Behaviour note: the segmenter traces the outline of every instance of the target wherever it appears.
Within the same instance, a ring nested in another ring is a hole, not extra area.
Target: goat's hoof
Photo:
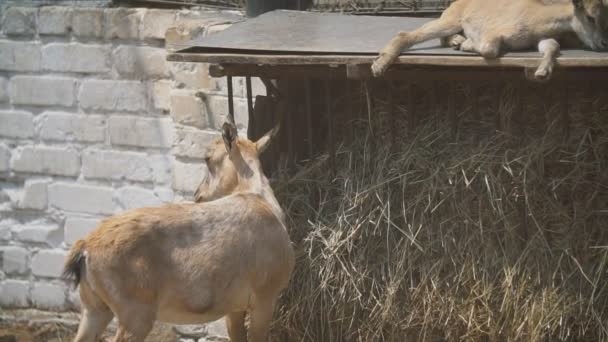
[[[542,83],[546,82],[550,80],[552,75],[552,71],[550,69],[544,68],[539,68],[534,71],[531,69],[525,69],[525,75],[527,79],[536,82]]]
[[[371,67],[373,77],[378,77],[382,76],[388,67],[389,64],[388,59],[385,54],[381,54],[373,63]]]
[[[464,36],[460,35],[455,35],[450,38],[449,45],[455,50],[460,50],[461,45],[466,41],[466,38]]]

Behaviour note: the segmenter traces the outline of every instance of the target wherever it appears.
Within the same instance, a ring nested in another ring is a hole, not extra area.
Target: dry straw
[[[420,121],[414,135],[399,137],[397,148],[390,149],[385,110],[377,114],[380,123],[373,145],[370,138],[361,138],[339,150],[336,175],[331,174],[324,155],[310,162],[293,176],[274,182],[277,195],[290,217],[290,233],[297,251],[297,264],[290,286],[281,298],[273,327],[273,340],[314,341],[599,341],[608,339],[608,115],[599,111],[571,124],[570,139],[565,143],[557,120],[545,122],[545,131],[533,137],[512,139],[502,134],[482,134],[463,124],[458,142],[454,143],[449,127],[435,117]],[[547,112],[546,118],[560,117]]]

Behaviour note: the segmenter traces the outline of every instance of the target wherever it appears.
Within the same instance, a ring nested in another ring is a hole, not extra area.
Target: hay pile
[[[297,265],[290,286],[283,295],[275,314],[272,338],[283,341],[430,341],[445,340],[534,341],[607,340],[608,333],[608,114],[600,112],[587,114],[584,120],[572,124],[569,141],[565,144],[558,124],[548,122],[545,133],[526,139],[462,131],[457,144],[450,136],[450,128],[436,118],[420,122],[415,135],[399,138],[399,146],[391,150],[385,134],[379,129],[374,140],[360,131],[359,139],[338,151],[337,172],[333,177],[325,155],[310,162],[293,177],[277,181],[273,186],[291,221],[291,236],[297,251]]]

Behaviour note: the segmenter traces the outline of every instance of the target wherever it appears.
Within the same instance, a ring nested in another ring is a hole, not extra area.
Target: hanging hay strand
[[[419,121],[415,134],[399,139],[397,148],[391,151],[388,121],[381,107],[378,114],[379,125],[374,148],[363,130],[352,144],[337,152],[337,174],[333,176],[327,164],[327,156],[320,156],[294,175],[275,182],[276,193],[290,217],[290,234],[297,250],[297,265],[290,284],[278,305],[272,338],[283,341],[455,341],[464,340],[513,341],[600,341],[608,338],[608,116],[597,112],[574,125],[568,144],[555,138],[560,125],[548,121],[545,132],[523,141],[485,132],[460,132],[461,140],[455,144],[445,120],[430,119]]]

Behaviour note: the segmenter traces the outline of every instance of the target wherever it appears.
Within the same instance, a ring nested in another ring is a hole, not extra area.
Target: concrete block
[[[207,95],[204,102],[207,103],[210,126],[216,129],[220,129],[223,123],[227,121],[229,116],[228,103],[228,98],[224,96],[214,95]],[[234,115],[237,128],[240,130],[246,129],[248,124],[248,108],[246,99],[234,98]]]
[[[167,118],[159,119],[148,119],[133,117],[114,116],[109,118],[108,125],[111,145],[122,145],[146,147],[157,148],[168,148],[172,145],[173,139],[173,124],[171,120]]]
[[[173,25],[175,20],[175,10],[162,10],[148,9],[143,16],[143,23],[141,35],[141,39],[164,39],[167,29]]]
[[[64,241],[70,245],[79,240],[84,238],[91,232],[100,224],[101,220],[100,218],[89,218],[71,217],[66,218],[65,226]]]
[[[66,290],[65,286],[47,283],[35,283],[32,288],[31,293],[31,301],[33,305],[37,308],[42,309],[50,309],[55,310],[64,309],[66,305]]]
[[[107,187],[93,186],[79,184],[63,183],[55,183],[48,186],[48,200],[50,206],[70,212],[76,212],[107,215],[115,213],[115,205],[113,201],[113,190]]]
[[[194,92],[191,91],[173,90],[170,95],[171,111],[171,116],[175,122],[184,125],[196,127],[203,129],[208,127],[208,118],[206,105],[200,97],[196,96]]]
[[[0,103],[4,102],[8,102],[9,98],[8,86],[8,82],[6,78],[2,77],[0,77]]]
[[[32,257],[31,266],[32,273],[36,276],[42,277],[57,278],[61,276],[63,270],[63,266],[68,253],[67,251],[56,249],[52,250],[41,250]]]
[[[153,172],[153,176],[155,184],[161,184],[163,185],[171,183],[172,175],[173,157],[167,154],[158,154],[156,155],[150,155],[148,158],[148,162],[149,162]]]
[[[166,49],[150,47],[142,47],[125,45],[121,45],[114,50],[112,56],[114,66],[122,78],[134,78],[139,79],[169,77],[169,69],[166,60]]]
[[[51,43],[46,45],[42,49],[42,68],[45,70],[61,72],[96,73],[103,73],[109,71],[109,60],[110,50],[109,46],[88,44],[70,43]]]
[[[80,170],[80,160],[78,152],[70,148],[48,147],[38,147],[28,146],[17,150],[13,152],[12,169],[17,172],[21,172],[67,176],[75,176],[79,174]]]
[[[106,126],[106,120],[104,116],[96,115],[82,115],[60,112],[44,112],[36,118],[36,122],[39,128],[39,135],[42,140],[57,141],[72,141],[95,142],[102,142],[105,140]]]
[[[220,135],[214,132],[204,131],[196,129],[184,127],[176,128],[175,140],[172,151],[173,155],[184,157],[199,159],[203,159],[208,147],[212,141]]]
[[[42,210],[47,208],[47,187],[50,181],[48,180],[26,180],[24,187],[24,191],[23,196],[19,204],[19,208],[29,209],[33,209]]]
[[[11,79],[11,103],[16,104],[39,106],[55,105],[62,106],[72,106],[74,103],[74,92],[77,80],[69,78],[50,76],[16,76]]]
[[[28,296],[29,298],[30,285],[28,281],[15,280],[11,279],[7,279],[0,283],[0,305],[5,308],[12,307],[17,307],[21,308],[28,307],[29,303]]]
[[[154,107],[158,109],[165,111],[170,111],[170,96],[172,85],[172,81],[166,80],[158,80],[153,83],[153,90],[152,88]]]
[[[6,172],[9,170],[10,166],[11,151],[6,145],[0,144],[0,172]]]
[[[66,6],[48,6],[44,7],[41,7],[39,11],[38,22],[38,32],[42,35],[66,35],[71,31],[72,9]]]
[[[145,10],[141,9],[123,8],[110,8],[105,10],[105,26],[104,24],[105,32],[105,39],[139,39],[139,28],[142,17]]]
[[[2,270],[7,274],[24,274],[28,272],[28,266],[29,254],[28,250],[22,247],[14,246],[2,246],[0,249],[0,259],[2,262]]]
[[[103,8],[74,8],[72,15],[72,29],[73,35],[79,38],[97,38],[103,36],[103,23],[104,15]]]
[[[40,70],[41,64],[41,47],[40,43],[19,41],[0,41],[0,70],[15,71],[36,71]]]
[[[178,191],[189,193],[193,193],[197,188],[200,183],[205,176],[208,171],[206,167],[201,163],[185,163],[177,161],[174,162],[173,181],[173,190]]]
[[[153,191],[148,190],[137,187],[131,186],[127,186],[117,190],[116,195],[117,202],[123,210],[137,208],[158,206],[162,204],[162,202],[156,195]]]
[[[31,138],[34,134],[33,116],[31,113],[22,111],[12,111],[0,111],[0,136],[12,138]]]
[[[203,63],[170,62],[170,67],[171,77],[176,81],[176,88],[184,88],[198,91],[201,90],[212,90],[216,89],[216,80],[208,75],[209,64]]]
[[[93,150],[88,150],[83,153],[83,174],[86,179],[105,179],[120,180],[124,179],[143,182],[149,181],[153,181],[153,170],[149,162],[145,153]]]
[[[91,110],[97,110],[99,109],[113,111],[144,111],[146,108],[147,98],[145,86],[141,82],[135,81],[94,80],[88,80],[83,82],[78,96],[82,107]]]
[[[52,247],[58,247],[63,241],[63,230],[56,224],[52,224],[32,223],[30,224],[18,225],[13,227],[13,231],[18,241],[41,244],[45,244]]]
[[[25,7],[11,7],[5,10],[3,25],[3,30],[6,35],[34,35],[36,32],[36,18],[37,8]]]

